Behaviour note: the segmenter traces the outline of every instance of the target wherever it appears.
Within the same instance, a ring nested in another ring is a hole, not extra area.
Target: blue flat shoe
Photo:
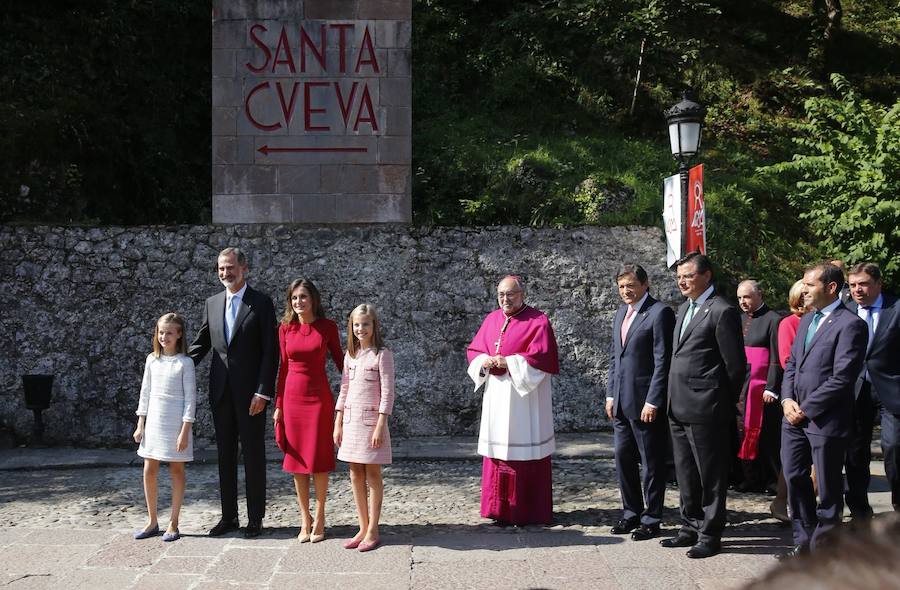
[[[158,525],[153,528],[149,530],[143,531],[145,530],[135,531],[133,534],[134,540],[140,540],[150,538],[159,535],[159,529]]]
[[[171,533],[166,532],[162,537],[163,542],[171,542],[180,539],[180,533],[176,528],[175,532]]]

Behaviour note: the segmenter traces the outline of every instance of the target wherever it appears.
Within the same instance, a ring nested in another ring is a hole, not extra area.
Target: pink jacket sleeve
[[[379,413],[389,415],[392,413],[393,405],[395,397],[394,358],[390,350],[382,349],[378,356],[380,379],[381,396],[379,406]]]
[[[335,408],[336,411],[343,411],[344,409],[349,389],[349,353],[346,353],[343,359],[343,366],[339,396]]]

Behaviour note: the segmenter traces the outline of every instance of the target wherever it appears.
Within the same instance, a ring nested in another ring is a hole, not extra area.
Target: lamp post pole
[[[678,161],[681,187],[681,257],[687,255],[688,235],[692,221],[688,219],[689,203],[689,172],[690,162],[699,153],[702,128],[707,108],[696,102],[693,91],[689,89],[684,91],[682,100],[671,108],[666,111],[665,115],[669,133],[670,147],[673,157]]]
[[[689,238],[688,233],[691,226],[691,220],[688,219],[689,209],[689,161],[683,159],[680,163],[679,170],[681,186],[681,247],[682,257],[688,254],[687,250]]]

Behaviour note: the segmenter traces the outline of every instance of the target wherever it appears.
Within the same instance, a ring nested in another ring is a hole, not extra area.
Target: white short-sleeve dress
[[[192,433],[189,437],[187,447],[181,452],[176,450],[176,441],[184,422],[193,422],[195,418],[196,388],[194,363],[188,356],[181,354],[170,356],[161,355],[157,357],[151,353],[146,360],[138,408],[136,414],[140,416],[146,416],[144,434],[138,450],[138,456],[164,461],[177,462],[193,461],[193,450]]]

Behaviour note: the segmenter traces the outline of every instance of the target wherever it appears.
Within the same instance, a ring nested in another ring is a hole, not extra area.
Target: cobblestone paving
[[[140,465],[130,466],[0,472],[0,527],[133,529],[142,526],[146,518]],[[481,461],[473,460],[403,461],[384,467],[385,495],[382,521],[388,530],[398,533],[420,531],[424,525],[442,525],[440,529],[459,527],[486,526],[478,513]],[[555,523],[566,527],[590,529],[609,525],[619,517],[620,504],[613,463],[608,459],[556,459],[554,463]],[[181,520],[182,532],[204,532],[219,519],[217,468],[215,464],[191,464],[187,470],[187,492]],[[270,462],[268,469],[268,497],[265,527],[271,529],[300,526],[291,477],[282,472],[279,465]],[[768,514],[769,497],[751,494],[730,494],[728,501],[730,527],[736,529],[777,527]],[[350,527],[356,522],[355,510],[346,467],[341,464],[331,476],[327,511],[329,527]],[[160,471],[160,521],[163,526],[168,516],[170,482],[164,466]],[[678,489],[670,488],[667,493],[665,523],[674,526],[677,520]],[[241,500],[241,519],[245,519],[244,506]]]

